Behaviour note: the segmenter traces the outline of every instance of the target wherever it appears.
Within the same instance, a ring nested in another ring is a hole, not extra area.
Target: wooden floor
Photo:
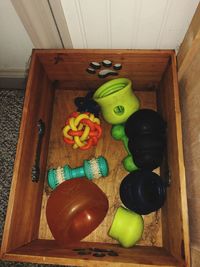
[[[124,169],[120,161],[126,156],[126,152],[121,141],[116,141],[111,137],[110,132],[111,126],[102,119],[101,118],[101,123],[103,130],[103,136],[99,141],[97,146],[87,151],[73,150],[70,145],[66,145],[63,141],[62,136],[62,129],[69,114],[77,109],[76,108],[73,102],[75,97],[85,95],[85,91],[57,90],[55,96],[54,109],[48,156],[47,170],[53,167],[63,166],[67,164],[73,168],[82,165],[84,159],[88,159],[102,155],[107,159],[109,166],[109,175],[105,178],[101,178],[97,180],[93,180],[103,191],[107,195],[109,202],[109,210],[104,220],[97,229],[84,239],[84,241],[117,243],[107,235],[107,233],[110,227],[115,213],[117,209],[121,204],[119,193],[119,185],[123,178],[128,174]],[[144,216],[145,226],[143,237],[139,244],[143,245],[152,246],[150,245],[162,246],[162,237],[161,212],[159,211],[148,215]],[[52,236],[47,224],[45,212],[47,199],[50,193],[50,189],[46,181],[44,188],[42,206],[40,225],[39,234],[39,238],[44,239],[52,239]],[[149,108],[156,109],[156,97],[155,92],[143,92],[141,91],[136,93],[140,100],[141,104],[141,108]],[[159,169],[155,171],[159,174]]]

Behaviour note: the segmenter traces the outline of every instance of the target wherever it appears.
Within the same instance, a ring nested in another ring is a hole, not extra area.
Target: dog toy
[[[121,140],[123,143],[126,150],[128,154],[123,160],[122,162],[125,169],[129,172],[133,171],[138,169],[134,162],[131,154],[128,147],[128,138],[125,133],[125,130],[124,125],[120,124],[118,125],[114,125],[111,130],[111,134],[114,139],[117,140]]]
[[[50,195],[47,201],[46,210],[46,216],[48,225],[51,232],[58,245],[62,248],[67,248],[71,244],[77,243],[85,237],[89,235],[92,231],[96,229],[98,225],[102,222],[107,213],[109,206],[108,198],[105,194],[96,184],[89,180],[85,178],[78,178],[70,180],[64,182],[53,191]]]
[[[131,139],[135,138],[135,136],[142,135],[146,135],[163,136],[163,138],[166,134],[167,125],[159,113],[151,109],[140,109],[131,115],[128,119],[125,124],[125,132],[128,138]]]
[[[79,167],[73,169],[66,165],[63,167],[59,167],[56,169],[50,169],[48,172],[48,183],[51,188],[54,189],[60,184],[66,180],[72,179],[75,178],[86,177],[90,180],[97,178],[104,177],[108,175],[108,165],[107,160],[103,157],[101,156],[97,158],[93,158],[90,160],[84,160],[83,166]]]
[[[141,169],[152,170],[158,167],[162,164],[166,143],[166,127],[167,127],[166,123],[163,119],[158,112],[150,109],[140,109],[131,115],[125,123],[125,132],[129,140],[128,144],[128,148],[131,154],[136,165]]]
[[[103,117],[108,123],[115,124],[120,124],[125,122],[131,114],[138,110],[140,105],[139,100],[133,92],[132,87],[132,83],[130,79],[124,78],[118,78],[109,81],[105,83],[96,90],[92,98],[100,105]]]
[[[127,208],[141,215],[145,215],[150,213],[156,211],[162,207],[165,201],[166,197],[166,186],[160,176],[153,172],[145,170],[136,170],[136,171],[129,173],[122,181],[120,185],[120,197],[123,205]]]
[[[122,246],[126,248],[133,247],[141,238],[143,233],[144,227],[144,221],[141,215],[138,214],[123,207],[119,207],[116,212],[114,218],[113,222],[110,229],[108,233],[108,235],[118,241],[121,245]]]
[[[86,150],[90,148],[91,146],[95,146],[101,136],[102,132],[102,130],[100,126],[100,120],[94,116],[94,114],[88,112],[82,113],[77,112],[73,112],[69,117],[66,122],[66,125],[63,130],[64,141],[69,144],[73,144],[73,148],[75,149],[79,148],[82,150]]]
[[[95,117],[99,117],[100,110],[100,106],[92,99],[93,95],[94,92],[90,91],[90,93],[89,91],[85,97],[76,97],[74,100],[74,102],[77,108],[77,111],[82,113],[85,112],[89,112],[95,115]]]

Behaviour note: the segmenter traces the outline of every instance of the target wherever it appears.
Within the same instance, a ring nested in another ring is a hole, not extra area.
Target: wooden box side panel
[[[53,105],[54,92],[42,66],[39,61],[37,56],[33,53],[27,86],[26,91],[23,111],[17,149],[12,182],[4,230],[1,252],[2,254],[27,243],[36,238],[38,234],[41,204],[47,156],[51,119],[51,109]],[[36,150],[38,139],[38,128],[37,124],[39,119],[42,119],[46,125],[45,133],[42,144],[40,162],[40,179],[38,183],[32,182],[32,168],[35,163]]]
[[[162,211],[163,241],[163,245],[177,258],[185,260],[186,266],[190,266],[189,236],[188,225],[188,216],[186,192],[185,170],[183,156],[182,134],[181,123],[181,117],[179,99],[179,94],[177,80],[176,63],[175,56],[172,56],[171,62],[166,71],[158,91],[158,107],[167,123],[167,151],[169,174],[171,182],[170,186],[167,190],[167,199]]]
[[[17,249],[10,252],[5,255],[4,259],[9,260],[21,261],[45,264],[64,265],[64,266],[69,265],[93,267],[101,266],[110,267],[108,266],[123,267],[125,266],[130,267],[150,267],[155,266],[170,267],[175,266],[179,267],[183,266],[183,262],[178,261],[172,256],[163,248],[156,247],[138,246],[129,249],[120,247],[119,245],[101,243],[93,242],[84,242],[78,243],[68,247],[67,249],[58,249],[55,241],[51,240],[35,240],[25,246]],[[104,255],[102,257],[98,257],[99,253]],[[98,253],[94,251],[103,251]]]
[[[80,90],[97,89],[102,83],[114,78],[121,77],[126,77],[134,80],[133,87],[134,90],[154,90],[159,83],[169,60],[172,51],[150,51],[141,50],[143,51],[127,50],[94,50],[76,49],[70,50],[64,49],[62,50],[36,50],[41,61],[50,80],[55,81],[59,81],[57,85],[59,88],[76,89]],[[91,62],[101,62],[106,59],[112,61],[113,65],[117,63],[122,64],[122,69],[117,71],[118,75],[116,76],[109,76],[103,79],[98,77],[98,74],[100,70],[105,69],[109,69],[113,71],[112,67],[107,67],[101,66],[101,69],[96,70],[96,74],[89,74],[86,70]]]
[[[200,115],[200,110],[199,106],[200,100],[200,27],[200,3],[199,3],[190,25],[177,55],[178,61],[178,77],[179,81],[182,117],[183,136],[184,144],[184,157],[186,170],[187,190],[188,203],[191,249],[191,259],[193,267],[198,267],[200,262],[200,216],[199,212],[200,208],[200,184],[199,173],[200,151],[200,125],[199,121]]]

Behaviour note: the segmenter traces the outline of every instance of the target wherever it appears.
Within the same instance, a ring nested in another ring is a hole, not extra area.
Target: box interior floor
[[[107,159],[109,167],[109,173],[108,177],[93,180],[105,193],[109,200],[109,210],[102,224],[84,240],[87,241],[117,243],[107,235],[110,226],[111,226],[114,215],[118,207],[122,204],[119,195],[119,185],[123,178],[128,174],[123,167],[121,160],[127,155],[122,142],[113,139],[110,133],[111,129],[111,125],[101,119],[103,134],[96,147],[93,148],[86,151],[74,150],[71,145],[67,145],[63,142],[62,133],[62,129],[68,116],[71,112],[76,110],[76,106],[74,104],[74,98],[80,96],[85,96],[86,92],[84,91],[66,90],[62,90],[56,90],[55,97],[52,123],[47,165],[47,169],[54,168],[61,166],[68,165],[73,168],[82,165],[84,159],[90,159],[93,157],[103,156]],[[162,233],[160,216],[162,212],[158,211],[145,216],[144,215],[145,227],[143,237],[139,244],[146,245],[151,245],[162,246]],[[45,180],[40,225],[39,238],[44,239],[53,239],[46,220],[46,203],[50,193],[49,186]],[[147,108],[156,109],[156,96],[155,92],[145,92],[139,91],[135,93],[140,100],[141,108]]]

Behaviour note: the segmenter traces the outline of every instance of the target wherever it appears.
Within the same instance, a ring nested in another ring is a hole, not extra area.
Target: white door
[[[11,0],[19,15],[35,47],[44,48],[99,48],[112,49],[116,48],[137,49],[177,49],[182,41],[197,7],[199,0],[39,0]]]
[[[177,49],[182,41],[190,23],[199,2],[198,0],[111,0],[48,0],[56,21],[60,35],[63,40],[64,46],[67,47],[66,36],[63,35],[68,32],[73,48],[103,48],[107,49],[111,48],[144,49]],[[65,20],[62,27],[63,13]]]

